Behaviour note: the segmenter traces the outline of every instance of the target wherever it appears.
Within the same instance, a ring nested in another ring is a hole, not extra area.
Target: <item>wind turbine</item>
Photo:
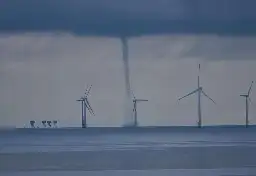
[[[47,121],[47,123],[50,129],[52,127],[51,123],[53,123],[51,121]]]
[[[58,120],[57,122],[57,120],[53,120],[53,124],[56,129],[57,127]]]
[[[249,125],[249,117],[248,119],[249,111],[249,102],[247,101],[252,101],[250,99],[250,95],[252,87],[254,82],[252,81],[249,89],[247,93],[247,94],[240,95],[240,96],[245,97],[246,103],[246,120],[245,118],[246,122],[245,126],[246,124],[246,129]]]
[[[44,128],[46,128],[46,120],[43,120],[42,123]]]
[[[86,89],[84,96],[83,96],[78,100],[77,101],[81,102],[82,108],[82,128],[86,128],[87,127],[86,116],[86,110],[89,109],[87,110],[91,113],[89,114],[95,115],[88,100],[88,96],[91,89],[92,85],[90,87]]]
[[[31,128],[35,128],[35,121],[33,120],[30,121],[30,126]]]
[[[201,128],[202,126],[202,120],[201,105],[201,95],[203,94],[205,96],[215,104],[216,104],[214,100],[207,95],[203,90],[203,88],[200,84],[200,77],[198,74],[197,87],[198,85],[197,89],[186,95],[178,99],[179,100],[180,100],[193,94],[197,93],[198,97],[198,127]],[[199,74],[200,72],[200,63],[199,65]]]
[[[141,102],[145,102],[149,100],[143,99],[137,99],[132,91],[133,99],[133,106],[134,118],[134,122],[133,126],[136,127],[138,126],[137,115],[137,103]]]

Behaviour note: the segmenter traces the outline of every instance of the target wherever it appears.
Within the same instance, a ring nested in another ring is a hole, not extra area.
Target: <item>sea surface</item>
[[[77,128],[41,129],[6,129],[0,130],[0,175],[6,176],[27,175],[96,175],[156,175],[160,176],[171,175],[256,175],[256,127],[245,128],[243,127],[208,127],[200,129],[191,127],[165,127],[159,128],[149,127],[147,128],[95,128],[81,129]]]

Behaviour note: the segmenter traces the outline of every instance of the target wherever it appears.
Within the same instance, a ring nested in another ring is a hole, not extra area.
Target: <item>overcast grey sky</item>
[[[38,121],[55,119],[59,121],[61,126],[79,126],[81,121],[80,114],[80,105],[75,101],[83,92],[86,83],[93,85],[90,100],[97,116],[88,118],[89,126],[119,126],[123,124],[123,111],[125,91],[124,84],[124,74],[121,49],[121,42],[117,37],[124,34],[134,36],[129,41],[129,59],[131,75],[131,86],[138,98],[146,98],[150,101],[138,105],[138,117],[140,125],[196,125],[197,118],[196,105],[196,96],[189,97],[178,103],[177,98],[195,89],[197,76],[197,64],[202,63],[202,83],[205,91],[217,102],[216,106],[203,97],[203,124],[244,124],[245,101],[238,95],[247,91],[251,81],[255,80],[256,70],[256,62],[255,58],[256,51],[255,20],[254,1],[246,0],[228,0],[224,1],[202,0],[193,1],[185,0],[134,1],[114,0],[105,1],[101,0],[75,1],[40,1],[25,0],[21,1],[0,1],[0,126],[17,126],[21,127],[30,120],[34,119]],[[256,123],[256,94],[253,88],[252,95],[252,103],[250,107],[250,119],[251,123]]]
[[[25,0],[21,1],[15,0],[10,1],[0,1],[0,29],[5,32],[18,31],[66,31],[78,34],[89,34],[114,36],[123,34],[130,35],[152,34],[175,33],[208,33],[231,34],[255,34],[256,25],[255,22],[256,13],[254,8],[256,4],[255,0],[162,0],[73,0],[41,0],[37,1],[31,0]]]

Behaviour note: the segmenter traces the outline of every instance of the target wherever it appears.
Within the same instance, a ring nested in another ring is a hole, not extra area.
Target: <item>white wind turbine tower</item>
[[[149,100],[143,99],[137,99],[132,91],[133,99],[133,108],[134,118],[134,122],[133,126],[136,127],[138,126],[137,115],[137,103],[141,102],[145,102]]]
[[[252,101],[250,99],[250,95],[252,87],[254,82],[252,81],[249,89],[247,93],[247,94],[240,95],[240,96],[245,97],[246,103],[246,120],[245,118],[246,122],[245,121],[246,129],[249,125],[249,116],[248,118],[249,112],[249,101]]]
[[[89,111],[91,115],[95,115],[93,109],[92,109],[90,104],[88,100],[88,96],[90,92],[92,85],[90,87],[86,89],[85,94],[84,96],[83,96],[78,100],[77,101],[81,102],[82,108],[82,128],[86,128],[87,126],[86,116],[87,110],[88,108],[88,112]]]
[[[201,95],[203,94],[205,96],[215,104],[216,104],[214,100],[207,95],[203,90],[203,88],[200,84],[200,75],[199,77],[200,73],[198,76],[197,85],[197,89],[186,95],[178,99],[179,100],[180,100],[193,94],[197,93],[198,97],[198,127],[201,128],[202,126],[202,120],[201,105]],[[200,72],[200,63],[199,65],[199,74]]]

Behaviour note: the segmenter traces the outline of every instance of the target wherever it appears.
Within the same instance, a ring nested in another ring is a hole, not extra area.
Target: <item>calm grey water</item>
[[[76,129],[32,129],[4,130],[0,131],[0,175],[46,175],[65,175],[64,173],[72,175],[105,175],[102,173],[108,173],[108,175],[176,175],[207,175],[211,174],[220,175],[249,175],[256,175],[256,128],[252,128],[246,129],[241,127],[237,128],[205,128],[201,129],[191,128],[142,128],[138,129],[106,128]]]

